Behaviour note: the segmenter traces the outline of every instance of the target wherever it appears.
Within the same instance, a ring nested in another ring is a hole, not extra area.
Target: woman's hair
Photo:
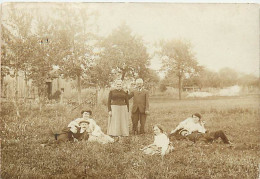
[[[164,131],[161,125],[157,124],[153,126],[153,128],[157,126],[160,130],[161,133],[164,133]]]
[[[91,116],[92,115],[92,111],[90,110],[82,110],[81,113],[82,115],[84,112],[88,112]]]
[[[202,116],[198,113],[196,113],[191,115],[193,116],[191,117],[195,116],[199,118],[200,120]]]

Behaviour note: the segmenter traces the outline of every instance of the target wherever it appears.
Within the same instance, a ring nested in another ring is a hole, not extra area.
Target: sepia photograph
[[[89,179],[187,179],[212,178],[219,179],[228,178],[255,179],[260,178],[260,108],[259,49],[260,15],[259,4],[247,3],[185,3],[155,2],[6,2],[1,4],[1,107],[0,111],[1,115],[1,159],[0,178],[7,179],[15,178],[28,179]]]

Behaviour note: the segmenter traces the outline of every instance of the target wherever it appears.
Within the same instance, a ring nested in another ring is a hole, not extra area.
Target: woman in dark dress
[[[126,92],[122,89],[122,80],[117,80],[116,83],[116,89],[110,91],[109,93],[108,102],[108,106],[109,116],[108,123],[107,134],[113,136],[129,136],[129,105],[128,96]]]

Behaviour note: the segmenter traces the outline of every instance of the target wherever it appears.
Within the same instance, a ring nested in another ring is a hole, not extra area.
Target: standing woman
[[[107,134],[113,136],[129,136],[129,105],[128,96],[126,92],[122,89],[122,80],[116,80],[116,88],[110,91],[109,93],[108,102],[108,106],[109,116],[108,123]]]

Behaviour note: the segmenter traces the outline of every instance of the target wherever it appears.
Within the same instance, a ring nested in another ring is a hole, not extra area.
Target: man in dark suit
[[[139,134],[144,134],[145,132],[144,127],[145,129],[145,126],[146,118],[149,112],[149,92],[143,88],[143,80],[140,78],[136,80],[136,90],[132,91],[129,96],[129,98],[130,100],[133,96],[133,100],[132,113],[131,115],[133,127],[133,133],[134,135],[138,134],[138,122],[140,119],[140,129]]]

